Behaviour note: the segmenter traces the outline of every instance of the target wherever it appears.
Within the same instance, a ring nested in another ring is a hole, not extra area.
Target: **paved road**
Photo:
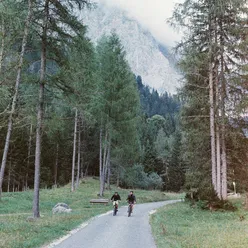
[[[165,202],[150,203],[144,204],[139,204],[135,205],[134,213],[131,217],[127,217],[127,207],[123,207],[119,209],[117,216],[112,216],[112,213],[105,215],[95,219],[89,223],[86,227],[82,229],[58,245],[53,247],[58,248],[125,248],[129,247],[136,248],[156,248],[156,246],[151,233],[151,228],[149,224],[149,212],[164,205],[174,203],[178,201],[167,201]]]

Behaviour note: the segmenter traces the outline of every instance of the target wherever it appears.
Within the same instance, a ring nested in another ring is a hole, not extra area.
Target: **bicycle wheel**
[[[128,211],[128,217],[132,216],[131,215],[132,210],[131,205],[132,204],[129,204]]]
[[[115,204],[113,211],[113,215],[114,217],[117,213],[117,208]]]

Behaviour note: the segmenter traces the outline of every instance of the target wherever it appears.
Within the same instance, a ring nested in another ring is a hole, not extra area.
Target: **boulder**
[[[52,210],[53,214],[58,213],[69,213],[73,210],[71,209],[70,209],[68,205],[64,203],[59,203],[55,205]]]

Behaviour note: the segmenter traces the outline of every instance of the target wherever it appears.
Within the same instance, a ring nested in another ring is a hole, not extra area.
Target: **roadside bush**
[[[195,206],[195,205],[200,208],[205,210],[208,209],[212,211],[221,210],[233,211],[237,210],[236,206],[234,206],[231,202],[224,200],[218,198],[217,194],[212,186],[208,187],[202,187],[196,190],[193,191],[195,192],[190,192],[186,193],[185,199],[190,202],[191,206]]]
[[[150,189],[161,189],[163,184],[162,178],[157,174],[158,173],[153,172],[152,173],[148,175],[148,184]]]

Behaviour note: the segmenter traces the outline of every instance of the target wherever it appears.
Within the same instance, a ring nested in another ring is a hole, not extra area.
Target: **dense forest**
[[[71,183],[71,191],[76,190],[81,178],[87,176],[97,176],[100,180],[99,195],[103,196],[105,188],[109,188],[111,183],[124,187],[150,189],[160,188],[179,191],[184,182],[184,171],[182,162],[178,156],[181,148],[181,139],[178,116],[181,104],[177,96],[172,96],[167,93],[160,94],[142,83],[142,78],[133,74],[125,58],[125,52],[119,39],[114,33],[110,36],[102,37],[95,47],[86,36],[86,26],[74,14],[82,8],[91,8],[92,4],[87,1],[34,1],[10,1],[0,2],[1,17],[0,48],[0,150],[1,159],[0,184],[0,196],[3,191],[19,191],[34,189],[33,215],[39,218],[39,189],[46,187],[51,188]]]
[[[243,0],[217,1],[208,0],[198,1],[190,0],[177,6],[171,19],[171,24],[184,30],[185,36],[176,48],[180,55],[179,67],[184,78],[184,85],[175,96],[166,92],[160,93],[144,84],[140,75],[134,75],[125,58],[125,50],[116,34],[102,37],[95,46],[86,36],[87,28],[75,14],[83,8],[92,8],[90,1],[61,1],[5,0],[0,3],[0,152],[1,159],[0,182],[0,198],[3,191],[20,191],[34,189],[33,217],[39,217],[39,189],[46,187],[52,188],[71,183],[71,191],[75,191],[82,177],[89,176],[97,176],[100,182],[99,195],[104,196],[104,190],[112,184],[122,187],[174,191],[198,189],[204,195],[209,189],[216,193],[219,199],[226,199],[228,191],[232,190],[235,182],[238,190],[247,190],[248,162],[245,112],[247,107],[247,10]]]

